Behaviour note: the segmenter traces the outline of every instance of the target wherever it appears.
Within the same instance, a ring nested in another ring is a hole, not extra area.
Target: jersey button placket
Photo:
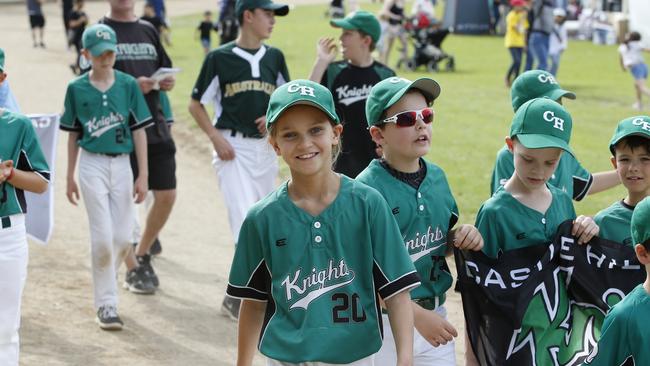
[[[420,215],[424,215],[425,213],[425,208],[424,201],[422,198],[422,193],[418,191],[416,197],[418,198],[416,199],[417,205],[417,213]]]
[[[312,234],[313,246],[318,248],[322,247],[323,237],[321,229],[322,225],[320,221],[314,221],[312,225]]]
[[[106,107],[108,105],[107,100],[107,96],[108,95],[104,94],[102,96],[103,101],[102,105]]]

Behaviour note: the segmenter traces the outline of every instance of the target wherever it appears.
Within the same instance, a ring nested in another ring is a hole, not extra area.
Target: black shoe
[[[151,264],[151,255],[145,255],[143,256],[135,256],[138,262],[140,267],[143,268],[145,274],[149,279],[154,287],[157,288],[159,287],[159,280]]]
[[[151,294],[155,293],[156,289],[150,279],[146,274],[144,266],[140,266],[128,271],[126,275],[125,281],[123,287],[136,294]]]
[[[160,242],[158,238],[156,238],[149,250],[149,254],[152,255],[160,255],[162,251],[161,243]]]
[[[221,310],[222,314],[226,316],[235,321],[239,320],[238,319],[241,302],[240,299],[229,297],[231,296],[226,295],[223,300]]]
[[[41,43],[39,44],[41,48],[45,48],[45,44],[43,42],[39,42]]]
[[[97,312],[96,322],[98,323],[100,328],[104,330],[122,330],[123,325],[122,321],[117,313],[116,307],[111,305],[103,305],[105,306],[100,306]]]

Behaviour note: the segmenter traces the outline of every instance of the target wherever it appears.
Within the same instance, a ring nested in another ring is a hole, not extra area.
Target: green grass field
[[[472,222],[481,203],[488,198],[490,177],[496,152],[501,148],[513,115],[509,99],[509,91],[504,85],[504,78],[510,59],[501,37],[450,35],[443,45],[445,51],[455,56],[457,71],[452,73],[427,74],[422,68],[419,72],[398,71],[399,75],[410,79],[423,76],[431,76],[441,84],[442,92],[435,105],[436,117],[434,122],[432,147],[427,159],[443,167],[448,177],[462,216],[460,222]],[[608,142],[618,121],[635,114],[631,107],[634,100],[632,78],[621,71],[615,46],[597,46],[587,42],[572,41],[563,57],[558,77],[563,88],[574,91],[579,99],[564,101],[574,120],[572,146],[579,160],[591,173],[611,169]],[[278,17],[273,36],[267,43],[281,49],[286,56],[291,78],[306,78],[314,61],[316,40],[322,36],[338,36],[340,31],[330,27],[323,15],[326,5],[295,6],[287,17]],[[201,14],[195,16],[175,18],[173,24],[173,47],[167,48],[176,66],[183,70],[171,95],[175,114],[179,123],[195,125],[187,110],[190,93],[203,59],[203,52],[198,41],[194,37],[194,30],[200,21]],[[624,188],[618,188],[588,197],[576,206],[578,213],[591,215],[624,196]],[[376,12],[378,4],[361,4],[364,9]],[[391,56],[395,57],[397,53],[394,46]],[[196,127],[196,134],[203,133]]]

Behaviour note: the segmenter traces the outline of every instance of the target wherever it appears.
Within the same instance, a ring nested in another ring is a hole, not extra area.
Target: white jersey
[[[642,53],[643,51],[643,47],[639,41],[632,41],[627,44],[621,44],[618,49],[623,59],[623,64],[627,67],[638,64],[643,63],[644,61]]]

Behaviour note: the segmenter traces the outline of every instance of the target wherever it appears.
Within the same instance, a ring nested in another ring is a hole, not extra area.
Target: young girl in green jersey
[[[272,94],[266,116],[270,142],[275,151],[289,165],[291,179],[252,207],[243,223],[231,270],[227,292],[231,296],[243,299],[239,316],[238,365],[251,365],[257,344],[262,353],[270,359],[269,365],[326,365],[330,364],[373,365],[373,356],[382,345],[381,300],[385,302],[394,335],[397,351],[397,365],[411,365],[413,316],[410,306],[409,290],[419,284],[417,273],[403,246],[399,229],[386,203],[377,191],[332,170],[333,149],[337,149],[342,128],[335,110],[332,95],[324,86],[307,80],[295,80],[280,87]]]
[[[453,229],[458,219],[458,209],[443,170],[423,158],[430,150],[434,112],[431,106],[440,93],[438,82],[428,78],[422,78],[412,82],[403,78],[393,77],[379,82],[372,88],[366,106],[366,112],[370,133],[374,141],[382,148],[383,158],[375,160],[358,176],[358,180],[378,190],[387,201],[399,225],[404,244],[422,280],[422,285],[411,292],[415,324],[413,357],[415,365],[439,365],[452,366],[456,364],[453,339],[458,333],[446,319],[445,294],[452,284],[452,277],[444,258],[451,253],[452,245],[465,250],[481,250],[483,243],[481,236],[473,225],[461,225]],[[394,365],[396,360],[395,347],[391,339],[392,332],[388,324],[384,323],[385,338],[381,349],[375,357],[375,365]]]

